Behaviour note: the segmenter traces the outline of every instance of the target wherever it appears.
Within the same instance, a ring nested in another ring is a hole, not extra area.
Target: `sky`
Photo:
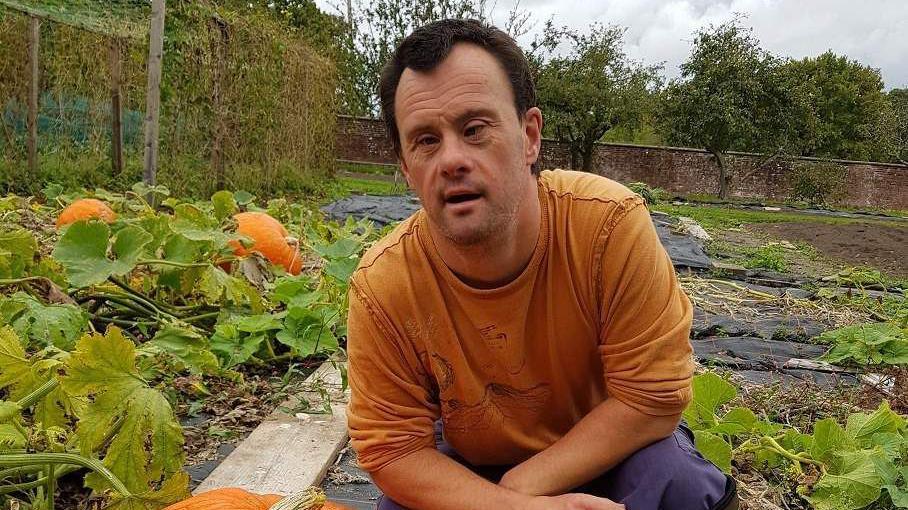
[[[519,40],[523,44],[528,44],[534,33],[540,31],[545,20],[551,17],[556,24],[582,30],[593,22],[626,26],[625,51],[630,57],[648,64],[664,63],[663,74],[670,79],[679,76],[679,65],[688,57],[694,33],[699,29],[725,22],[740,14],[746,16],[742,24],[750,27],[763,48],[777,55],[797,59],[821,54],[828,49],[880,70],[887,89],[908,87],[908,0],[520,0],[520,8],[530,11],[536,22],[535,30]],[[495,4],[491,18],[502,28],[516,0],[486,0],[490,4]],[[328,0],[316,0],[323,9],[334,13]]]

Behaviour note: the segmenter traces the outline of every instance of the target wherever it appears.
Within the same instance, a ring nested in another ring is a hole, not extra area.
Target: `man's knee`
[[[667,510],[725,510],[734,497],[734,482],[711,463],[702,458],[696,450],[689,436],[679,428],[671,436],[642,449],[627,459],[613,470],[610,482],[615,496],[625,501],[628,509],[639,508],[643,509],[656,508]]]

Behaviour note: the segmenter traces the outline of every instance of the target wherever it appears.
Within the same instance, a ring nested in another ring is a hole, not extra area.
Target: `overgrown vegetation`
[[[207,201],[186,201],[170,197],[166,188],[137,186],[127,194],[96,192],[119,215],[110,224],[87,218],[56,230],[54,220],[61,208],[76,197],[61,194],[46,202],[12,195],[0,200],[0,345],[0,502],[12,498],[37,508],[53,509],[57,478],[84,471],[84,485],[111,508],[157,510],[186,495],[188,478],[184,471],[183,435],[173,410],[187,406],[172,389],[180,378],[193,378],[194,397],[204,399],[205,380],[241,383],[252,368],[325,359],[340,349],[346,333],[346,285],[362,251],[378,234],[369,222],[326,223],[312,206],[275,199],[261,207],[250,193],[220,191]],[[303,272],[291,276],[256,253],[238,256],[237,243],[250,244],[250,238],[236,233],[235,213],[260,210],[285,223],[302,250]],[[163,204],[156,210],[145,199],[151,193]]]
[[[873,413],[851,413],[844,426],[830,418],[818,420],[805,430],[770,421],[745,407],[724,408],[737,394],[736,388],[717,374],[708,372],[695,377],[693,383],[694,399],[683,415],[694,432],[697,448],[710,460],[727,472],[731,472],[733,464],[739,471],[772,471],[772,479],[781,476],[782,483],[797,488],[792,492],[802,496],[817,510],[855,510],[865,508],[891,509],[908,507],[908,471],[904,468],[908,451],[908,426],[905,419],[883,403]]]
[[[336,82],[334,65],[306,45],[303,38],[265,8],[230,2],[217,3],[179,2],[168,5],[164,56],[159,182],[181,195],[207,196],[220,187],[241,188],[260,193],[307,190],[312,181],[330,176],[333,171],[334,106]],[[40,175],[29,175],[25,161],[25,111],[28,77],[24,67],[27,17],[0,7],[0,106],[3,112],[0,165],[1,190],[36,194],[47,182],[96,184],[124,191],[134,182],[143,158],[141,113],[145,108],[147,40],[121,39],[125,150],[126,169],[116,176],[110,165],[110,90],[109,37],[50,21],[42,24],[42,105],[39,118]],[[81,171],[70,177],[70,167]]]

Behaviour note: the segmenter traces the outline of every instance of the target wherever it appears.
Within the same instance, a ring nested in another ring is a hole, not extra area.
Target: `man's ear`
[[[526,163],[530,165],[534,164],[538,159],[541,148],[541,135],[543,122],[541,110],[537,107],[532,107],[527,110],[523,117],[525,144],[525,149]]]
[[[405,160],[402,155],[398,154],[398,161],[400,165],[401,171],[405,178],[408,186],[411,190],[413,188],[412,182],[410,176],[409,168]]]

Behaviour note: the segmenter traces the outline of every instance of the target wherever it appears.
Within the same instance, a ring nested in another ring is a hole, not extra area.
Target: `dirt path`
[[[908,276],[908,226],[892,225],[873,223],[828,224],[816,222],[808,223],[781,223],[748,225],[747,229],[791,241],[803,241],[812,245],[823,255],[841,260],[850,265],[867,265],[899,277]]]

